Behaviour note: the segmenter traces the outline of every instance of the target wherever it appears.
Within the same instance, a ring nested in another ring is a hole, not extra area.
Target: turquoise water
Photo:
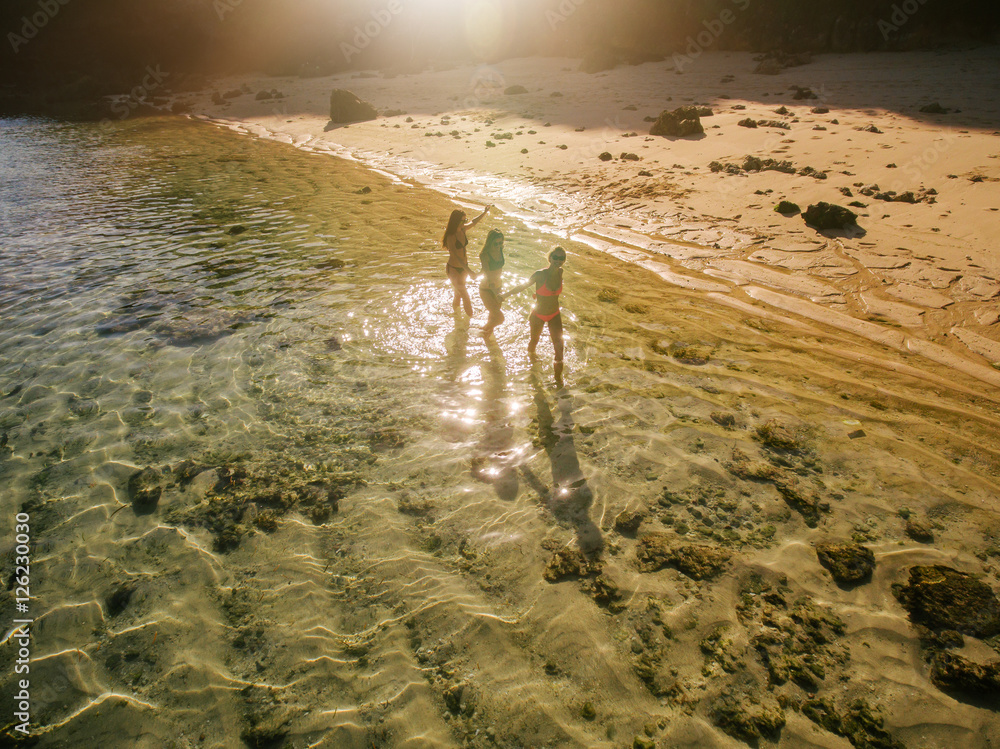
[[[772,577],[848,620],[850,650],[861,637],[912,637],[888,587],[913,560],[987,560],[998,472],[996,399],[941,369],[929,380],[893,373],[894,353],[834,332],[731,309],[571,242],[566,278],[567,386],[555,387],[547,341],[534,364],[526,357],[528,294],[512,301],[495,344],[477,335],[487,317],[478,298],[473,323],[454,317],[438,238],[453,204],[435,193],[368,173],[348,163],[182,121],[143,119],[107,129],[42,121],[0,121],[0,420],[3,523],[24,510],[31,525],[32,724],[43,746],[236,747],[505,746],[624,746],[648,725],[664,746],[728,740],[710,721],[712,701],[760,671],[750,648],[736,677],[707,660],[702,643],[725,622],[745,645],[734,609],[747,576]],[[639,572],[636,535],[615,520],[624,510],[642,515],[642,530],[729,550],[731,574],[711,583],[672,571]],[[808,545],[830,536],[860,539],[876,548],[883,572],[867,594],[844,599],[822,576]],[[559,240],[500,216],[487,223],[505,231],[510,278],[527,276]],[[860,647],[839,673],[853,691],[878,682],[882,664]],[[908,540],[897,512],[902,506],[939,524],[933,549]],[[786,474],[783,495],[770,480],[749,480],[738,455]],[[592,567],[558,578],[551,563],[567,550]],[[10,637],[4,641],[3,692],[14,687]],[[911,696],[885,688],[886,709],[903,711]],[[926,746],[945,746],[954,736],[942,728],[925,731]],[[963,706],[962,725],[993,726],[981,712]],[[791,721],[782,739],[794,745],[810,732]],[[768,435],[788,436],[795,449],[772,450]],[[892,678],[912,678],[914,665],[901,659]]]

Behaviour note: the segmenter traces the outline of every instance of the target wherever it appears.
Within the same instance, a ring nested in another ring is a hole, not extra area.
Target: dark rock
[[[754,743],[762,737],[776,738],[786,721],[783,710],[776,701],[770,701],[765,705],[747,698],[741,699],[731,695],[724,695],[712,707],[711,714],[714,724],[731,736],[740,740]]]
[[[942,565],[917,566],[910,569],[908,582],[897,591],[897,597],[908,612],[911,622],[924,625],[933,630],[954,630],[973,637],[986,638],[1000,633],[1000,601],[989,586],[970,575]]]
[[[506,88],[504,91],[504,95],[519,95],[528,93],[528,90],[524,86],[520,85],[514,85]]]
[[[581,715],[585,720],[592,721],[596,719],[597,714],[592,702],[589,701],[584,703],[581,709]]]
[[[361,100],[352,92],[342,89],[334,89],[330,97],[330,118],[333,123],[348,123],[372,120],[377,118],[377,111],[374,106]]]
[[[869,581],[875,567],[874,553],[868,548],[855,544],[846,544],[826,543],[816,545],[817,555],[821,564],[830,571],[835,581],[841,584],[851,585]]]
[[[174,470],[174,479],[179,486],[183,487],[188,485],[197,475],[209,468],[199,464],[191,460],[184,460]]]
[[[802,216],[807,224],[821,230],[834,230],[845,229],[852,226],[856,226],[856,214],[846,208],[821,201],[814,205],[810,205]]]
[[[929,526],[921,522],[909,518],[906,523],[905,530],[906,534],[912,539],[921,543],[931,543],[934,539],[932,530]]]
[[[256,94],[255,99],[257,101],[269,100],[273,98],[271,92],[266,90],[262,90]]]
[[[604,152],[599,155],[599,159],[602,161],[609,161],[613,159],[613,155],[609,152]]]
[[[156,509],[157,504],[162,492],[161,484],[163,477],[160,471],[152,467],[148,467],[132,474],[128,480],[127,489],[134,510],[138,513],[149,513]]]
[[[756,120],[748,117],[736,123],[740,126],[752,129],[756,129],[758,126]]]
[[[135,587],[129,584],[120,585],[105,598],[105,607],[109,617],[115,617],[122,613],[128,605],[135,591]]]
[[[700,113],[704,109],[694,106],[682,106],[672,111],[663,110],[650,130],[650,135],[668,137],[685,137],[704,133],[704,128],[700,121]]]
[[[620,533],[626,535],[632,535],[636,533],[646,517],[644,512],[624,510],[615,518],[614,525],[615,530]]]
[[[800,213],[800,207],[792,201],[781,200],[775,207],[774,211],[784,215],[794,215]]]
[[[868,703],[861,699],[855,701],[840,714],[829,699],[813,698],[802,703],[801,713],[818,725],[833,733],[846,738],[855,747],[866,749],[906,749],[905,745],[894,738],[884,728],[884,719]]]
[[[793,96],[793,100],[798,100],[817,99],[817,96],[810,88],[806,87],[793,86],[794,91]]]
[[[943,107],[940,103],[936,102],[921,107],[919,111],[923,113],[942,114],[948,114],[951,110]]]
[[[829,113],[829,108],[822,106],[812,108],[810,113],[820,115]]]
[[[628,160],[629,161],[637,161],[641,159],[637,154],[624,152],[619,156],[620,160],[624,161]]]
[[[656,749],[656,742],[651,738],[643,736],[635,736],[632,745],[632,749]]]
[[[212,95],[211,100],[214,105],[222,105],[226,104],[226,101],[219,91],[215,91]]]
[[[446,706],[450,712],[457,715],[461,713],[466,702],[466,686],[463,682],[452,686],[445,690],[443,694],[443,698]]]
[[[665,567],[674,567],[687,576],[699,580],[713,577],[722,571],[731,557],[728,551],[707,546],[690,544],[674,547],[671,542],[671,537],[667,534],[654,532],[643,537],[638,544],[637,559],[640,570],[644,572],[654,572]]]
[[[626,607],[624,601],[627,592],[602,573],[590,580],[585,581],[582,586],[583,591],[592,597],[598,605],[606,608],[613,613],[623,611]]]
[[[1000,696],[1000,660],[982,666],[954,653],[940,652],[935,655],[931,664],[930,679],[941,691],[965,693],[977,697],[984,697],[993,701]]]
[[[868,125],[855,128],[859,131],[872,133],[877,134],[881,134],[884,132],[872,124],[868,124]]]

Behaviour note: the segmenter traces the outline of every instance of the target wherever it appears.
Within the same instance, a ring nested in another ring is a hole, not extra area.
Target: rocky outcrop
[[[857,215],[847,208],[822,201],[811,206],[801,215],[807,224],[819,230],[841,230],[856,226]]]
[[[666,137],[686,137],[704,133],[704,128],[700,120],[701,116],[708,116],[712,113],[710,109],[688,105],[680,107],[672,111],[664,110],[659,116],[650,129],[650,135]]]
[[[816,551],[820,564],[830,572],[836,582],[843,585],[856,585],[870,580],[875,567],[875,560],[873,552],[866,547],[856,544],[823,543],[816,546]]]
[[[336,124],[341,124],[373,120],[377,118],[378,114],[374,106],[362,100],[351,92],[343,89],[334,89],[330,97],[330,120]]]
[[[910,569],[908,582],[896,592],[897,597],[908,612],[911,622],[925,626],[932,630],[953,630],[972,637],[985,638],[1000,634],[1000,601],[989,586],[969,574],[941,565],[917,566]]]

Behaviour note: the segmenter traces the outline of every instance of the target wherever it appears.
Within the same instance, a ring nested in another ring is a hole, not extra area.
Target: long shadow
[[[581,469],[575,446],[573,412],[574,400],[568,389],[561,387],[556,393],[554,403],[550,404],[549,396],[542,384],[537,367],[533,367],[530,378],[535,393],[534,397],[537,413],[539,439],[550,460],[552,479],[552,487],[547,496],[547,503],[550,510],[559,521],[572,525],[576,531],[578,547],[585,556],[592,558],[599,556],[603,548],[603,539],[600,529],[590,516],[593,494]]]
[[[491,362],[483,370],[483,411],[484,429],[472,461],[472,473],[477,480],[491,484],[501,500],[514,501],[519,493],[518,467],[513,461],[518,457],[512,452],[514,429],[510,421],[505,400],[507,385],[506,361],[500,347],[495,340],[486,340]]]

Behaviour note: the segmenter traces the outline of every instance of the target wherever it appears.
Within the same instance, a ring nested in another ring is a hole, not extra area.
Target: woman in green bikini
[[[554,349],[554,367],[556,380],[561,381],[563,366],[563,331],[558,296],[562,292],[563,266],[566,259],[566,251],[561,247],[557,247],[548,254],[549,267],[534,272],[526,283],[501,296],[500,300],[534,285],[536,303],[529,318],[530,336],[528,347],[528,354],[533,357],[543,328],[547,325]]]
[[[503,254],[504,236],[499,230],[492,229],[488,234],[485,244],[479,256],[482,264],[483,279],[480,283],[479,292],[484,305],[489,313],[489,318],[481,333],[485,338],[492,335],[495,328],[504,322],[504,316],[501,309],[502,271],[506,261]]]

